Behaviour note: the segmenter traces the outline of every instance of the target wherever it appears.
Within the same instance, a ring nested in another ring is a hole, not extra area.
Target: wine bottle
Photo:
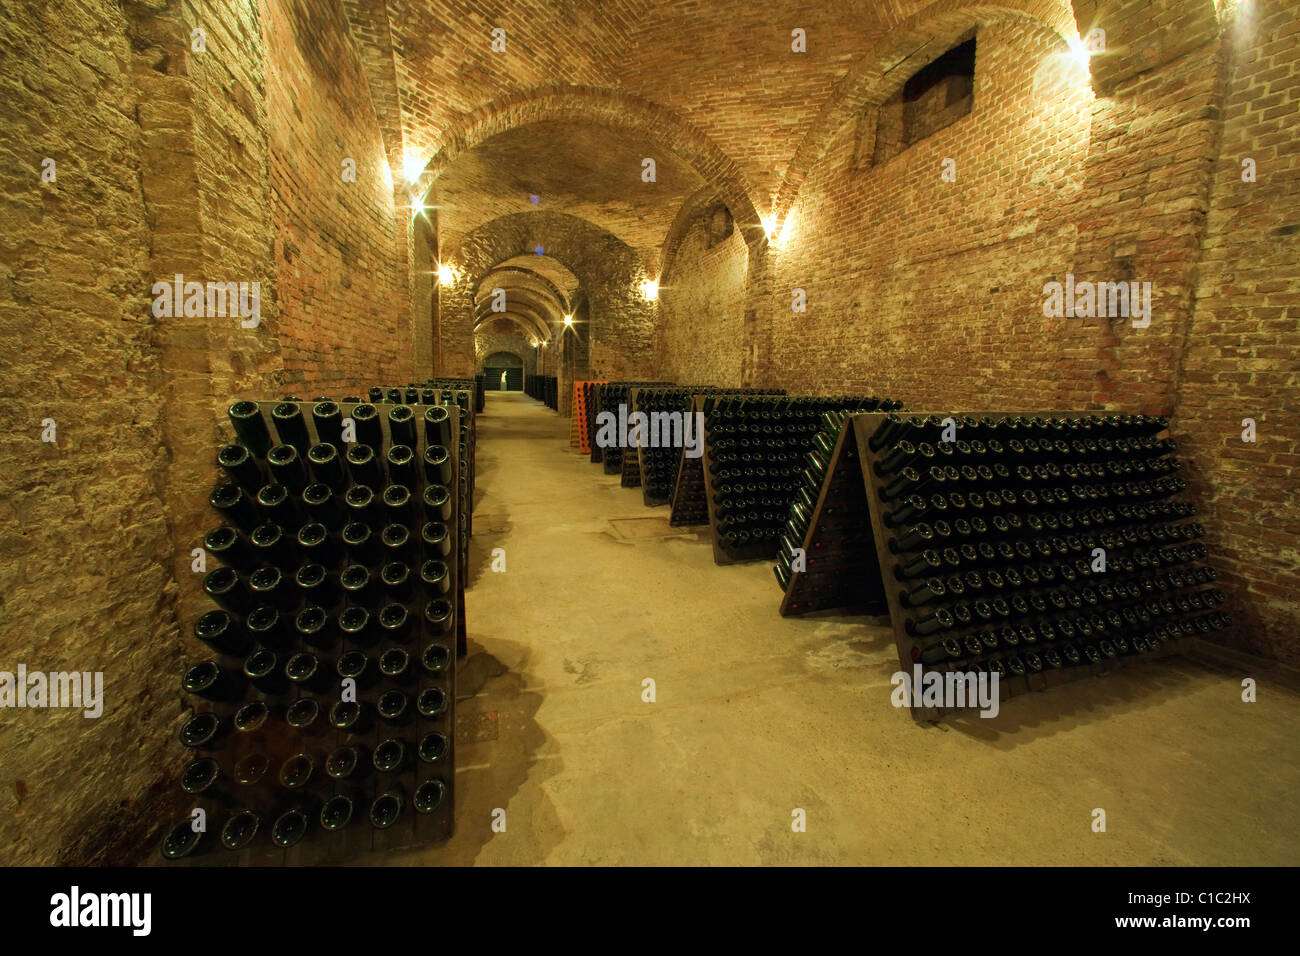
[[[446,446],[435,444],[427,446],[423,458],[423,464],[425,477],[429,485],[448,485],[454,477],[451,456]]]
[[[366,445],[373,449],[377,455],[383,452],[383,432],[376,407],[368,402],[353,407],[352,417],[355,427],[355,433],[358,443]]]
[[[390,737],[378,744],[373,751],[372,762],[374,769],[383,774],[399,774],[410,765],[406,744],[401,738]]]
[[[440,717],[447,709],[447,694],[438,687],[427,687],[420,692],[417,698],[416,708],[420,715],[427,719],[434,719]]]
[[[365,747],[359,744],[351,744],[336,748],[326,760],[326,773],[332,779],[346,783],[358,783],[369,777],[372,766],[371,758]]]
[[[430,636],[436,636],[448,632],[452,626],[453,612],[452,606],[448,600],[441,598],[434,598],[426,603],[423,615],[427,632]]]
[[[452,518],[452,502],[450,493],[445,485],[437,484],[430,484],[425,487],[422,497],[425,517],[430,521],[446,522]]]
[[[417,749],[418,756],[421,762],[431,764],[439,762],[446,754],[449,748],[448,738],[444,734],[437,732],[426,733],[420,740]]]
[[[330,576],[323,565],[314,563],[301,565],[295,575],[295,583],[306,606],[333,607],[339,602],[339,592],[336,580]]]
[[[264,566],[259,568],[249,576],[248,587],[253,596],[254,603],[258,605],[269,605],[286,612],[296,604],[297,596],[289,585],[285,582],[279,569],[273,566]]]
[[[411,535],[410,529],[404,524],[395,522],[385,525],[380,534],[382,557],[383,561],[400,563],[403,567],[415,557],[415,543]]]
[[[410,636],[411,624],[406,607],[398,603],[388,603],[383,606],[378,615],[381,638],[398,643],[404,643]]]
[[[434,598],[446,593],[451,587],[451,575],[446,563],[434,558],[421,564],[420,569],[420,582],[424,587],[425,596]]]
[[[290,848],[298,844],[306,835],[310,828],[310,817],[304,809],[296,807],[286,811],[276,818],[272,825],[271,838],[274,845],[284,849]]]
[[[334,729],[342,733],[359,736],[368,733],[373,723],[371,710],[366,703],[358,701],[338,701],[331,708],[329,715],[329,722]]]
[[[343,569],[340,575],[340,580],[345,600],[351,605],[365,605],[371,602],[374,589],[369,571],[364,564],[352,564]]]
[[[181,775],[181,790],[191,798],[209,801],[224,806],[230,806],[234,799],[228,790],[221,785],[222,776],[219,763],[211,757],[199,757],[188,764]]]
[[[271,565],[286,565],[292,563],[294,554],[281,526],[271,521],[256,526],[250,535],[249,541],[257,561],[262,564]]]
[[[310,470],[315,482],[323,483],[336,491],[342,491],[346,485],[343,462],[335,445],[323,442],[312,446],[309,450],[307,459]]]
[[[332,682],[329,674],[316,655],[310,652],[298,652],[289,658],[284,669],[285,675],[293,687],[304,693],[322,693],[329,689]]]
[[[403,484],[391,484],[385,488],[381,497],[384,515],[382,520],[386,523],[412,524],[414,520],[414,506],[408,486]]]
[[[406,694],[397,689],[390,689],[381,695],[377,704],[377,711],[380,717],[387,723],[398,726],[408,723],[412,717],[410,702]]]
[[[402,789],[396,785],[388,789],[372,803],[369,813],[370,820],[373,826],[378,829],[385,829],[394,825],[400,817],[404,808],[404,795]]]
[[[174,860],[203,855],[205,848],[205,831],[194,831],[190,817],[173,824],[168,830],[160,843],[159,852],[164,859]]]
[[[403,444],[395,444],[390,447],[386,457],[389,480],[393,486],[401,486],[407,488],[416,487],[418,478],[416,470],[413,450],[410,446]]]
[[[425,557],[446,556],[451,552],[452,542],[446,524],[440,521],[429,521],[422,526],[421,534]]]
[[[355,810],[354,800],[349,794],[339,793],[331,796],[322,803],[319,815],[319,823],[322,829],[328,832],[337,832],[346,828],[352,821]]]
[[[292,639],[288,624],[280,615],[278,610],[273,606],[268,604],[260,604],[251,611],[246,619],[247,637],[266,648],[286,648]]]
[[[229,525],[222,525],[206,533],[204,537],[204,547],[222,564],[233,569],[246,572],[256,567],[256,563],[251,551],[235,529]]]
[[[284,486],[292,494],[300,494],[308,483],[308,474],[301,455],[293,445],[281,444],[272,447],[267,454],[267,460],[273,482]]]
[[[269,430],[258,405],[254,402],[242,400],[234,403],[228,408],[228,415],[239,442],[245,446],[256,456],[264,456],[272,443]]]
[[[212,711],[202,711],[193,714],[183,725],[179,735],[181,745],[194,750],[209,751],[215,748],[224,736],[227,728],[224,722]]]
[[[214,610],[205,613],[196,621],[194,632],[196,637],[220,653],[237,657],[243,655],[251,643],[251,639],[245,630],[239,627],[234,618],[226,610]]]
[[[349,474],[356,485],[364,486],[368,489],[380,486],[383,481],[382,473],[373,448],[367,444],[354,443],[349,446],[345,457],[347,462]],[[352,498],[349,494],[349,505]]]
[[[242,488],[247,494],[254,495],[265,481],[263,474],[256,460],[243,444],[228,444],[219,449],[217,456],[217,463],[224,470],[231,480]]]
[[[388,411],[389,430],[393,445],[402,445],[414,448],[416,444],[416,428],[414,410],[408,404],[399,404]]]
[[[319,442],[333,444],[337,452],[341,450],[343,429],[341,407],[335,402],[325,398],[314,405],[311,412],[317,436]]]
[[[223,522],[232,526],[249,534],[260,522],[260,516],[252,498],[238,485],[232,483],[216,485],[209,496],[209,503],[222,517]]]
[[[302,737],[311,738],[323,736],[328,730],[327,717],[322,713],[318,701],[309,697],[302,697],[295,700],[287,707],[285,717],[287,724]]]
[[[212,660],[204,660],[193,665],[184,672],[181,682],[182,691],[211,701],[230,701],[238,698],[242,690],[239,679]]]
[[[451,664],[452,658],[450,648],[440,643],[431,643],[424,648],[421,658],[421,664],[425,671],[435,676],[440,676],[446,673]]]
[[[415,790],[412,801],[413,807],[418,813],[427,814],[435,812],[442,804],[447,795],[447,788],[441,779],[431,778],[421,783]]]
[[[310,443],[306,422],[299,405],[293,402],[283,401],[272,407],[272,418],[281,444],[293,447],[299,458],[304,457],[307,453]]]
[[[309,604],[298,613],[295,620],[295,629],[303,644],[313,648],[326,649],[333,647],[338,642],[338,635],[333,626],[333,619],[323,607]]]
[[[404,601],[410,596],[412,589],[412,576],[409,566],[399,559],[386,562],[381,570],[380,580],[388,596],[399,602]]]
[[[262,818],[254,809],[242,808],[233,813],[224,823],[220,832],[220,842],[225,849],[232,851],[242,850],[253,843],[262,825]]]
[[[438,445],[445,446],[449,444],[451,439],[451,427],[449,410],[444,407],[435,405],[426,409],[424,414],[426,445],[431,446]],[[414,442],[408,442],[414,447]]]
[[[213,601],[232,614],[242,616],[252,607],[252,597],[246,589],[238,573],[230,567],[220,567],[206,574],[203,581],[203,590]]]

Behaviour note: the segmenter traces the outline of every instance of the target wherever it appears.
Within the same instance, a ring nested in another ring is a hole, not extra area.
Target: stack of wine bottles
[[[886,609],[853,428],[843,428],[850,415],[842,409],[823,413],[822,426],[813,440],[815,463],[804,469],[785,524],[780,533],[775,574],[784,594],[781,611],[784,616],[831,608],[852,608],[863,613],[881,613]]]
[[[371,403],[387,401],[393,404],[438,404],[454,404],[460,409],[458,447],[459,477],[454,486],[457,496],[457,512],[459,516],[459,564],[462,581],[467,576],[469,540],[472,534],[472,506],[475,483],[476,417],[472,410],[475,402],[475,380],[442,378],[428,380],[421,384],[409,384],[403,388],[392,386],[371,386],[368,392]],[[465,653],[465,635],[462,628],[458,638],[459,653]],[[343,401],[360,401],[360,399],[346,399]]]
[[[594,413],[589,410],[593,421],[592,448],[593,460],[603,461],[605,474],[621,474],[623,465],[623,448],[619,443],[600,442],[599,437],[600,430],[596,422],[602,412],[609,411],[616,419],[626,422],[629,410],[629,397],[631,389],[639,387],[672,385],[668,382],[612,381],[597,386]],[[619,416],[620,406],[624,413]]]
[[[558,410],[558,379],[552,376],[530,375],[525,377],[524,391],[529,396],[544,403],[548,408]]]
[[[168,831],[160,851],[173,860],[213,850],[231,860],[270,859],[318,861],[373,847],[408,845],[447,837],[452,825],[457,602],[457,410],[456,406],[237,401],[228,411],[237,439],[216,454],[224,477],[208,498],[221,523],[204,536],[205,553],[220,563],[204,577],[203,588],[218,606],[198,617],[193,630],[204,651],[182,675],[181,687],[194,706],[179,735],[190,756],[180,782],[187,795],[208,814],[205,832],[195,832],[188,817]]]
[[[709,507],[705,479],[703,447],[697,457],[678,456],[678,464],[670,499],[670,524],[676,526],[705,525],[709,523]],[[706,406],[711,409],[720,401],[741,401],[750,396],[782,396],[786,393],[780,389],[722,389],[704,389],[687,399],[689,414],[696,417],[697,424],[704,418]]]
[[[630,393],[631,409],[652,416],[668,414],[671,422],[680,421],[684,432],[695,396],[785,395],[784,389],[725,389],[712,386],[673,386],[635,387]],[[671,503],[674,495],[682,456],[682,443],[677,441],[665,443],[661,440],[656,444],[639,448],[637,458],[645,503],[649,506]],[[696,440],[702,440],[702,433]]]
[[[596,420],[600,395],[599,388],[608,383],[607,380],[593,380],[585,383],[583,387],[584,394],[587,436],[587,444],[591,463],[600,463],[603,459],[603,452],[596,439],[597,429]]]
[[[704,399],[706,449],[705,482],[717,563],[724,564],[739,560],[776,557],[780,532],[788,518],[801,482],[822,477],[830,461],[827,452],[813,443],[828,411],[871,411],[901,407],[901,403],[873,397],[787,397],[749,396],[739,398],[711,397]]]
[[[1039,415],[856,416],[855,423],[863,475],[901,663],[935,669],[997,673],[1008,693],[1040,684],[1046,676],[1093,673],[1126,659],[1183,649],[1188,638],[1231,626],[1217,587],[1193,504],[1176,498],[1186,487],[1165,419],[1143,415],[1047,413]]]

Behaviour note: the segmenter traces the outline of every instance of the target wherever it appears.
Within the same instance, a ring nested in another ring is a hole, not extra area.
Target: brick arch
[[[700,215],[721,200],[716,191],[710,186],[705,186],[693,194],[681,205],[671,225],[663,243],[660,262],[661,266],[659,280],[661,287],[671,284],[671,274],[677,251],[683,239],[697,220]],[[747,250],[752,254],[753,249],[747,236],[746,241]],[[740,230],[740,223],[735,223],[735,229]]]
[[[675,111],[654,102],[622,91],[586,86],[546,85],[506,94],[469,112],[460,122],[443,133],[440,147],[430,154],[420,180],[420,195],[426,195],[439,175],[462,154],[494,135],[518,127],[551,120],[577,120],[636,132],[658,142],[692,166],[705,180],[714,186],[740,226],[748,227],[746,235],[756,242],[761,238],[760,218],[752,199],[753,191],[740,167],[702,130]]]
[[[550,292],[565,312],[570,311],[573,306],[567,295],[546,276],[538,271],[518,266],[508,266],[502,267],[499,261],[483,277],[476,288],[475,293],[476,297],[481,297],[483,290],[494,276],[506,275],[512,278],[518,277],[529,282],[535,282]]]
[[[890,29],[881,39],[853,64],[822,107],[793,156],[772,208],[776,221],[784,221],[810,171],[819,163],[835,134],[869,104],[883,102],[898,90],[913,71],[898,68],[914,56],[918,67],[943,52],[968,30],[1001,20],[1020,20],[1056,35],[1064,46],[1079,39],[1071,3],[1066,0],[1002,0],[996,4],[977,0],[938,0]]]
[[[504,356],[513,358],[519,361],[521,367],[526,364],[524,358],[514,350],[500,345],[494,345],[494,350],[486,355],[484,361],[500,356]]]
[[[529,335],[543,340],[549,337],[551,324],[545,315],[527,306],[516,303],[506,312],[483,314],[475,319],[473,329],[476,333],[496,319],[507,318],[525,330]]]
[[[547,257],[563,265],[578,279],[582,295],[571,297],[575,316],[587,308],[587,344],[591,371],[607,377],[646,378],[653,372],[653,333],[657,315],[654,305],[641,297],[640,282],[649,276],[641,256],[617,236],[581,217],[546,211],[507,214],[477,227],[463,237],[455,262],[466,278],[441,292],[440,339],[447,347],[441,369],[447,374],[460,374],[473,355],[472,337],[476,316],[474,292],[501,262],[529,252],[540,243]]]

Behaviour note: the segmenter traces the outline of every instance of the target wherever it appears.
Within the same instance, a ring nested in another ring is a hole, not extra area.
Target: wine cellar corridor
[[[967,717],[927,734],[902,737],[893,721],[900,713],[863,705],[864,699],[888,696],[897,661],[887,620],[833,614],[810,618],[775,616],[770,563],[715,567],[705,532],[670,528],[665,514],[567,448],[568,424],[527,396],[490,393],[479,425],[478,486],[468,599],[477,636],[461,674],[460,729],[459,830],[445,847],[396,856],[399,863],[668,865],[683,859],[719,865],[1043,865],[1234,864],[1248,838],[1260,862],[1287,863],[1297,851],[1287,795],[1300,781],[1296,765],[1274,767],[1277,789],[1262,789],[1242,767],[1261,766],[1290,749],[1300,703],[1293,697],[1268,704],[1266,736],[1249,729],[1234,706],[1234,674],[1178,663],[1150,664],[1159,674],[1119,674],[1074,686],[1066,728],[1059,701],[1044,693],[991,720]],[[1075,803],[1082,780],[1101,806],[1120,808],[1133,827],[1122,843],[1097,844],[1087,830],[1072,832],[1068,818],[1091,810]],[[792,839],[788,819],[797,806],[818,819],[802,839]],[[464,821],[489,821],[495,807],[508,807],[506,835]],[[491,573],[491,550],[506,553],[506,572]],[[642,702],[642,680],[656,680],[656,703]],[[1198,808],[1194,815],[1169,814],[1173,804]]]
[[[1156,890],[1191,890],[1179,867],[1233,867],[1245,890],[1300,859],[1300,75],[1300,2],[1278,0],[6,0],[0,13],[0,718],[0,864],[33,874],[9,906],[56,929],[93,927],[115,884],[153,888],[160,934],[239,873],[252,896],[305,907],[336,867],[545,867],[600,884],[599,868],[692,867],[903,867],[925,887],[940,867],[1000,868],[1030,936],[1157,910]],[[363,910],[430,885],[381,875]],[[839,909],[889,923],[884,898]],[[1147,896],[1123,881],[1130,866],[1154,872]]]

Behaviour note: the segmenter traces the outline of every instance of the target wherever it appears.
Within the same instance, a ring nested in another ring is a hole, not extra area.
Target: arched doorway
[[[489,355],[484,359],[483,368],[486,389],[496,391],[523,391],[524,360],[513,353],[498,351]]]

